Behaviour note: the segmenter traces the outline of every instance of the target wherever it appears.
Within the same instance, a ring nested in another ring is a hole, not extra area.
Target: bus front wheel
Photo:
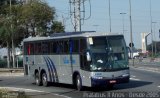
[[[38,72],[36,72],[35,77],[35,79],[36,85],[41,86],[41,80]]]
[[[76,80],[76,86],[78,91],[81,91],[83,87],[82,86],[82,81],[80,75],[77,75]]]

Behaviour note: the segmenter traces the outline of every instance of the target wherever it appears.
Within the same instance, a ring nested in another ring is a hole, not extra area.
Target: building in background
[[[2,59],[2,60],[6,58],[7,58],[8,49],[6,48],[0,48],[0,59]],[[19,56],[22,55],[22,50],[19,48],[15,48],[15,56]]]
[[[146,53],[147,49],[146,46],[147,48],[147,38],[146,40],[147,33],[141,33],[141,37],[142,47],[142,53]]]

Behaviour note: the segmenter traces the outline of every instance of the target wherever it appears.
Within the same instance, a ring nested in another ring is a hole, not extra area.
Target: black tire
[[[48,80],[47,75],[45,72],[43,73],[42,74],[42,85],[46,87],[48,86],[49,82],[46,80]]]
[[[36,72],[35,75],[35,82],[37,86],[41,86],[42,82],[41,84],[41,79],[38,72]]]
[[[83,87],[82,85],[82,81],[80,75],[77,75],[76,80],[76,87],[78,91],[82,91]]]

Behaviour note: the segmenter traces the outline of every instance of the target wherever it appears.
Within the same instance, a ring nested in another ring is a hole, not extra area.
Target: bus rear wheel
[[[48,83],[47,79],[48,81],[47,76],[47,75],[44,71],[44,73],[42,73],[42,82],[43,86],[47,87],[49,83]]]
[[[77,75],[76,80],[76,87],[78,91],[82,91],[83,86],[82,85],[82,81],[80,75]]]
[[[35,75],[35,79],[36,85],[41,86],[41,80],[38,72],[36,72]]]

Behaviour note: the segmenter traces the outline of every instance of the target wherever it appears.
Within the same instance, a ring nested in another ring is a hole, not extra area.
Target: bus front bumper
[[[128,83],[129,82],[129,78],[131,77],[128,76],[126,77],[119,77],[121,78],[117,77],[119,78],[107,79],[101,79],[91,78],[91,83],[92,87],[98,87],[96,86],[101,87],[107,87],[109,85],[119,84],[124,83]]]

